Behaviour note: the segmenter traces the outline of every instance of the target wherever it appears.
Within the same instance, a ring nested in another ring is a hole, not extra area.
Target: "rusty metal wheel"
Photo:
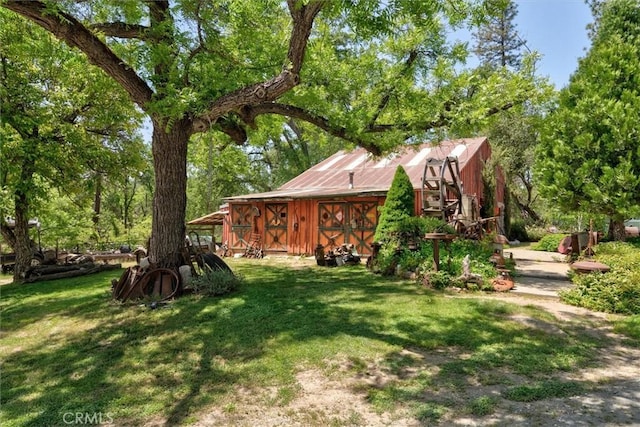
[[[178,295],[181,289],[181,280],[179,275],[173,269],[163,268],[156,268],[145,273],[141,279],[141,290],[143,295],[157,301],[165,301]]]

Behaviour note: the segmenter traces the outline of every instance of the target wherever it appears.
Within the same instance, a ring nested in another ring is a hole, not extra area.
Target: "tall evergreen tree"
[[[381,213],[374,238],[375,241],[383,242],[388,240],[388,234],[394,227],[394,225],[409,217],[414,215],[415,196],[413,186],[406,172],[402,166],[398,166],[395,172],[394,178],[386,197],[385,202],[381,209]]]
[[[537,223],[541,218],[532,205],[537,197],[532,178],[533,151],[538,137],[538,131],[536,127],[538,113],[535,106],[531,103],[525,108],[517,108],[497,117],[486,131],[493,148],[493,159],[502,169],[506,177],[510,200],[513,206],[505,206],[507,213],[512,209],[525,219]],[[494,14],[488,17],[486,23],[474,34],[476,41],[475,51],[481,62],[481,68],[490,69],[504,67],[520,68],[525,57],[522,47],[526,48],[526,41],[520,37],[514,22],[517,12],[517,6],[512,0],[493,0],[488,3]],[[505,223],[507,234],[511,224]],[[530,60],[536,60],[533,55]]]
[[[514,20],[517,15],[517,6],[510,0],[492,0],[487,3],[491,13],[486,18],[486,23],[479,28],[474,34],[476,40],[475,53],[479,58],[482,65],[494,67],[503,67],[507,66],[517,69],[521,66],[522,48],[526,47],[526,43],[519,35]]]

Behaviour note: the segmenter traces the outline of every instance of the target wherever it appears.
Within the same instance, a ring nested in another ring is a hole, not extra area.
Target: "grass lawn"
[[[65,425],[71,414],[99,414],[116,425],[193,425],[214,408],[229,413],[242,412],[242,395],[263,408],[285,408],[302,393],[296,375],[309,369],[342,382],[382,374],[384,383],[353,382],[354,392],[362,395],[375,413],[404,414],[417,421],[434,422],[453,415],[485,416],[507,401],[525,401],[579,394],[593,384],[558,380],[558,373],[572,373],[593,364],[595,351],[610,344],[605,338],[596,337],[581,325],[566,325],[540,309],[476,297],[462,298],[427,290],[409,281],[388,279],[370,273],[362,266],[327,269],[310,265],[293,267],[264,260],[230,260],[233,269],[245,277],[242,287],[234,294],[220,298],[186,296],[153,311],[143,304],[121,304],[110,301],[110,280],[120,276],[119,271],[71,279],[23,285],[5,285],[0,288],[1,327],[0,352],[2,358],[1,411],[3,427]],[[299,407],[298,412],[308,411],[304,425],[355,425],[367,422],[354,413],[350,419],[340,419]],[[480,390],[472,401],[462,401],[455,396],[473,386]],[[483,394],[483,387],[497,387],[501,391]]]

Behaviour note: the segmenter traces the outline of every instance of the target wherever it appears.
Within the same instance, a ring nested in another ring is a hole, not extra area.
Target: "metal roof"
[[[227,201],[238,201],[262,199],[283,200],[289,199],[312,198],[327,196],[347,196],[370,195],[377,193],[385,195],[391,185],[397,167],[402,165],[416,190],[421,188],[426,158],[443,160],[448,156],[454,156],[458,158],[460,170],[463,170],[466,164],[487,140],[486,136],[444,141],[435,144],[427,143],[417,146],[407,146],[386,156],[376,158],[361,147],[350,151],[340,151],[289,181],[275,191],[230,197],[223,199]],[[353,188],[350,187],[350,172],[353,172]]]
[[[187,223],[188,226],[207,226],[222,225],[225,217],[229,213],[225,211],[217,211],[212,213],[211,213],[201,217],[188,222]]]

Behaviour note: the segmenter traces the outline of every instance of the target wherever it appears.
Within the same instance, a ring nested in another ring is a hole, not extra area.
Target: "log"
[[[56,273],[44,275],[36,276],[32,276],[25,279],[24,283],[31,283],[39,281],[43,281],[54,280],[64,278],[68,278],[98,273],[103,271],[121,269],[121,264],[99,264],[88,268],[84,268]]]
[[[94,262],[85,262],[87,263],[77,264],[51,265],[46,265],[34,266],[28,269],[26,273],[27,277],[34,275],[47,275],[56,273],[60,273],[68,271],[92,268],[96,266]]]

